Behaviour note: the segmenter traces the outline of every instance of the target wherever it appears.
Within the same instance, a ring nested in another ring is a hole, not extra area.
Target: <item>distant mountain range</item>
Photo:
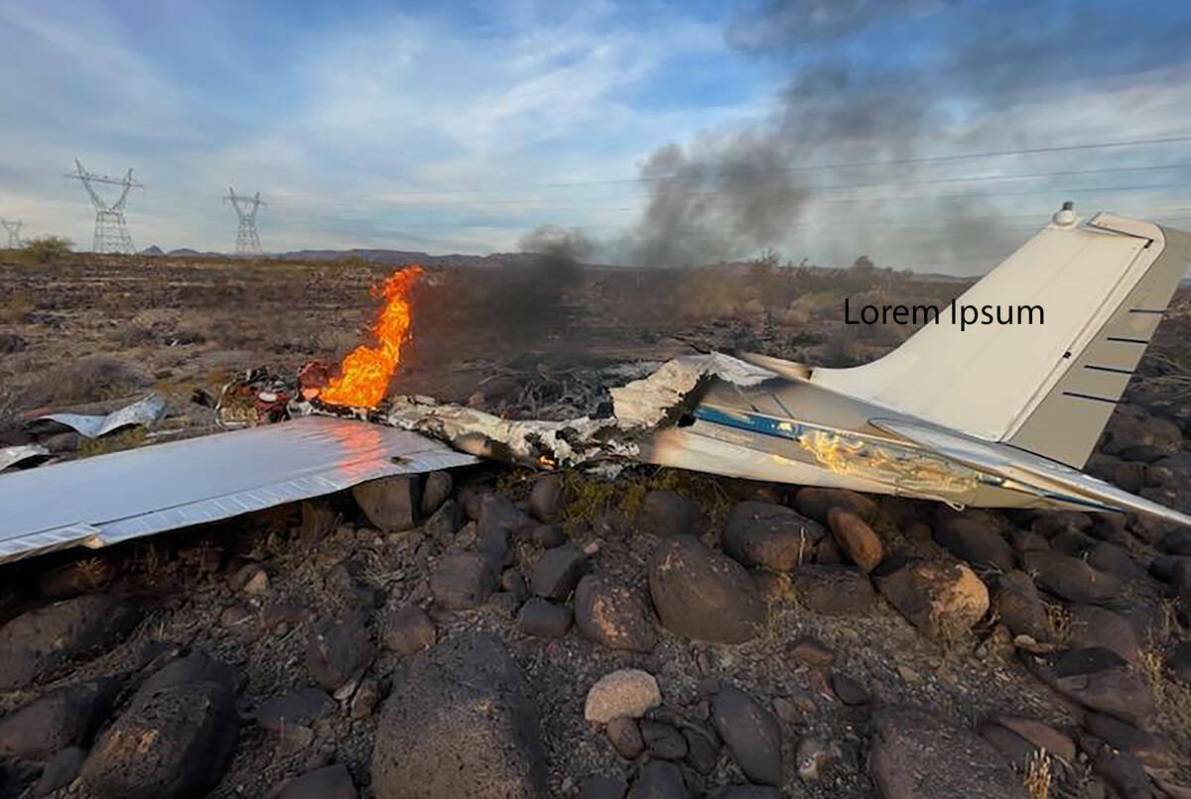
[[[423,252],[380,249],[354,249],[348,250],[306,249],[279,253],[267,253],[262,257],[281,260],[316,261],[339,261],[355,259],[387,265],[420,264],[428,266],[496,267],[528,261],[540,257],[531,254],[519,253],[495,253],[484,256],[464,254],[433,255]],[[141,255],[192,258],[220,258],[229,257],[227,253],[203,252],[188,248],[164,251],[155,244],[141,251]]]

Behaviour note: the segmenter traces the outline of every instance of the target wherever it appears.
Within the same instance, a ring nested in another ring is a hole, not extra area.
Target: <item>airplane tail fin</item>
[[[1191,234],[1101,212],[1081,226],[1066,208],[1046,227],[931,320],[893,352],[871,363],[849,369],[815,369],[810,381],[990,441],[1003,442],[1079,469],[1084,465],[1143,354],[1191,259]]]

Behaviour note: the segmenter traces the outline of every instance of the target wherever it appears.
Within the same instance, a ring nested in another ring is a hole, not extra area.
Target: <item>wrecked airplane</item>
[[[304,379],[288,406],[270,386],[265,417],[354,415],[369,421],[306,418],[0,476],[0,506],[9,509],[0,536],[0,562],[71,545],[96,546],[326,493],[379,477],[463,465],[476,455],[541,469],[580,468],[610,471],[641,462],[764,481],[842,488],[945,502],[952,507],[1034,508],[1146,514],[1187,525],[1190,517],[1080,472],[1140,361],[1191,259],[1191,234],[1101,212],[1082,224],[1066,205],[1046,227],[956,300],[963,306],[1026,305],[1045,308],[1045,325],[969,325],[944,314],[877,361],[848,369],[820,368],[750,353],[708,353],[672,359],[644,376],[609,391],[611,410],[557,421],[505,419],[478,409],[405,395],[378,403],[410,323],[406,292],[416,273],[388,282],[380,347],[361,356],[361,379],[351,392],[342,376],[320,397],[321,380]],[[252,419],[263,413],[258,395],[251,410]],[[349,407],[365,394],[367,407]]]

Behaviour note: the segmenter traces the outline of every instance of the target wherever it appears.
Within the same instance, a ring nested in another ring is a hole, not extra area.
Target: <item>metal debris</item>
[[[87,438],[95,439],[124,428],[134,426],[154,427],[164,418],[166,410],[165,400],[159,394],[151,393],[143,399],[105,415],[91,415],[68,413],[58,413],[41,416],[33,421],[52,421],[71,428]]]

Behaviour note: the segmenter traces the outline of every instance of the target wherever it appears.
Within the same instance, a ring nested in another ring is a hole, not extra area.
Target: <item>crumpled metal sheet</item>
[[[379,477],[426,472],[474,463],[476,459],[418,434],[353,420],[313,416],[282,423],[173,442],[0,475],[0,563],[72,546],[99,547],[142,536],[216,520],[339,491]]]
[[[579,417],[561,421],[505,419],[480,410],[453,404],[441,404],[427,397],[399,397],[392,400],[385,421],[395,427],[416,431],[449,443],[452,447],[478,456],[536,467],[557,468],[631,459],[639,452],[635,439],[673,420],[686,406],[687,400],[713,377],[746,387],[777,376],[774,372],[721,353],[684,356],[667,361],[648,376],[609,390],[613,400],[613,415],[606,418]]]
[[[68,413],[58,413],[37,417],[36,421],[53,421],[71,428],[87,438],[94,439],[125,427],[134,426],[155,427],[164,417],[166,410],[165,399],[158,394],[151,393],[143,399],[105,415],[91,415]]]
[[[27,444],[0,448],[0,472],[23,461],[38,457],[48,456],[51,452],[43,446],[36,444]]]

